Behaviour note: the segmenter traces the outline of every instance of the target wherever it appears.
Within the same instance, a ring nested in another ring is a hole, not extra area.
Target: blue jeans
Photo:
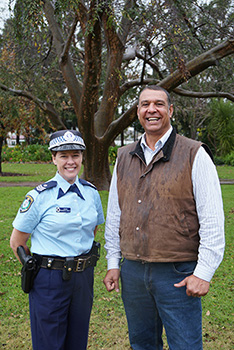
[[[202,350],[202,320],[201,299],[187,296],[185,287],[178,288],[174,287],[174,283],[178,283],[188,276],[192,274],[197,262],[165,263],[143,263],[124,259],[121,268],[122,296],[128,323],[130,344],[134,350],[163,350],[162,331],[164,325],[170,350]]]

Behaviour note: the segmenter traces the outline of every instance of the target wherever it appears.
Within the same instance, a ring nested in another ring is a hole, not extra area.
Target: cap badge
[[[66,141],[74,141],[75,137],[75,136],[72,132],[68,131],[66,132],[65,133],[63,137],[65,140]]]

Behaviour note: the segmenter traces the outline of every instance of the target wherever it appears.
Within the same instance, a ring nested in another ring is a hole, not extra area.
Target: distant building
[[[121,135],[120,135],[116,138],[114,142],[116,146],[121,146],[123,142],[124,146],[125,145],[132,143],[135,141],[139,140],[140,136],[141,138],[142,133],[139,132],[134,129],[134,127],[128,127],[128,128],[124,130],[124,132],[121,138]]]
[[[7,143],[7,146],[10,147],[15,147],[17,143],[17,137],[16,133],[13,133],[9,132],[6,139]],[[25,137],[22,135],[20,135],[19,139],[19,143],[21,144],[25,142]]]

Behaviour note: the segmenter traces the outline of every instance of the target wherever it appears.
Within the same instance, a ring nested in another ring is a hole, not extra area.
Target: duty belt
[[[42,260],[41,267],[43,268],[59,270],[67,269],[68,271],[81,272],[85,270],[87,268],[92,266],[96,266],[97,258],[95,255],[90,255],[88,256],[82,256],[71,258],[54,257],[48,256],[41,256]]]
[[[100,257],[100,243],[94,241],[91,249],[89,253],[85,255],[82,255],[74,257],[64,257],[66,258],[60,257],[49,256],[37,255],[37,256],[40,261],[40,267],[48,269],[61,270],[63,271],[62,276],[63,280],[70,280],[73,272],[83,272],[86,268],[95,266]]]

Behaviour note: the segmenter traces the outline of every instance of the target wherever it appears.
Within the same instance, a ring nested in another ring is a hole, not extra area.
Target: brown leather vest
[[[193,193],[191,174],[193,162],[201,143],[176,134],[174,130],[161,151],[155,155],[150,164],[146,166],[143,153],[139,142],[120,148],[118,154],[117,177],[117,185],[121,214],[119,231],[121,252],[124,257],[131,260],[141,260],[151,262],[169,262],[197,260],[199,241],[199,225]]]

